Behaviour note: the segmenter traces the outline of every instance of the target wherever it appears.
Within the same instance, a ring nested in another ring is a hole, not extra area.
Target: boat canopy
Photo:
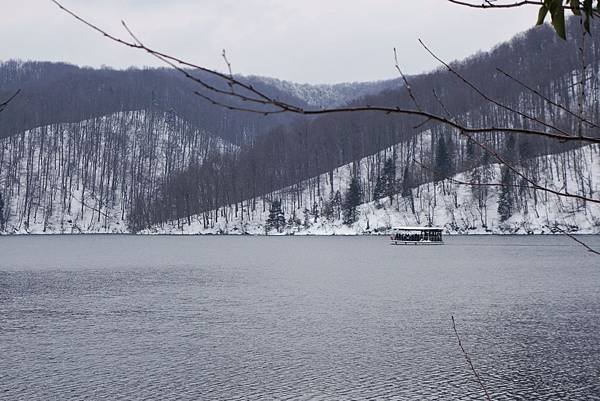
[[[408,227],[396,227],[391,230],[396,231],[443,231],[443,228],[437,227],[412,227],[406,226]]]
[[[438,227],[398,227],[393,229],[391,239],[393,244],[404,243],[442,243],[442,237],[443,229]]]

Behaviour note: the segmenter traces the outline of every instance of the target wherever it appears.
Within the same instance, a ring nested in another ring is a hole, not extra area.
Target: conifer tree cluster
[[[322,212],[322,217],[327,220],[333,220],[341,218],[341,213],[342,199],[341,194],[339,190],[334,193],[332,193],[329,200],[323,203]]]
[[[377,200],[381,199],[387,196],[391,198],[396,192],[396,168],[395,161],[391,158],[387,158],[384,164],[383,170],[380,175],[378,175],[374,191],[374,199]]]
[[[359,182],[356,176],[354,176],[351,181],[345,197],[342,209],[343,209],[344,224],[349,225],[355,223],[358,219],[359,213],[357,208],[361,203],[361,191]]]
[[[286,224],[286,220],[281,205],[281,200],[274,200],[271,204],[269,211],[269,216],[266,225],[267,231],[270,231],[274,229],[279,232],[283,232],[282,231]]]
[[[508,167],[502,165],[501,172],[501,186],[499,190],[498,201],[498,213],[501,222],[504,222],[510,218],[513,212],[513,199],[512,194],[513,178],[511,172]]]
[[[438,139],[438,143],[436,149],[435,157],[434,180],[437,182],[441,181],[451,176],[453,172],[453,168],[448,144],[446,139],[441,134]]]

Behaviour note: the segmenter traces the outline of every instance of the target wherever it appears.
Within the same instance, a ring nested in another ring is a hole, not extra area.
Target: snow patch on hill
[[[397,79],[386,80],[370,82],[358,82],[334,84],[304,84],[267,77],[251,76],[252,79],[262,81],[277,88],[283,92],[294,96],[305,101],[309,106],[324,107],[331,107],[340,106],[358,98],[369,95],[373,95],[388,89],[401,87],[401,82]]]

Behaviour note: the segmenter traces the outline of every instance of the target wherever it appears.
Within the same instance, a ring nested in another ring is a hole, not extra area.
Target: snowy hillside
[[[266,234],[348,235],[385,232],[392,227],[406,225],[430,225],[444,227],[447,233],[511,233],[520,234],[557,232],[561,230],[580,233],[600,233],[600,205],[564,197],[528,188],[516,188],[513,214],[502,223],[498,213],[499,187],[490,184],[499,183],[501,178],[500,166],[496,164],[461,173],[440,182],[420,185],[404,197],[399,194],[374,202],[363,192],[368,201],[359,206],[359,220],[350,226],[343,225],[340,210],[334,211],[334,217],[328,220],[322,216],[325,207],[331,206],[332,195],[338,191],[343,195],[348,187],[353,168],[360,171],[361,186],[368,189],[373,187],[373,172],[369,171],[370,159],[391,154],[396,149],[390,148],[379,154],[363,159],[355,165],[344,165],[331,174],[325,174],[306,181],[299,185],[275,192],[268,196],[194,217],[190,222],[171,222],[143,232],[177,234]],[[597,200],[600,196],[600,147],[595,144],[560,154],[534,158],[530,163],[546,173],[536,181],[542,186],[571,193],[581,193]],[[266,229],[270,200],[280,200],[287,225],[279,232]],[[476,175],[485,186],[464,185],[458,182],[471,182]],[[419,146],[427,146],[428,137],[424,135]]]
[[[141,195],[155,191],[165,177],[194,163],[201,163],[210,152],[235,151],[235,146],[196,129],[177,117],[169,114],[136,111],[115,114],[74,123],[55,124],[34,129],[0,140],[0,194],[4,201],[4,233],[128,233],[127,213]]]
[[[276,87],[282,91],[301,99],[311,106],[324,107],[332,107],[342,105],[366,95],[376,94],[387,89],[398,89],[402,85],[400,79],[394,79],[370,82],[358,82],[334,84],[322,84],[318,85],[310,84],[304,84],[281,80],[275,78],[252,76],[252,80],[259,80],[272,86]]]

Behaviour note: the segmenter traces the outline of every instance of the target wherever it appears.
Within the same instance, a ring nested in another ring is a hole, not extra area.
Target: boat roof
[[[437,227],[415,227],[406,226],[402,227],[394,227],[393,230],[410,231],[443,231],[443,228]]]

